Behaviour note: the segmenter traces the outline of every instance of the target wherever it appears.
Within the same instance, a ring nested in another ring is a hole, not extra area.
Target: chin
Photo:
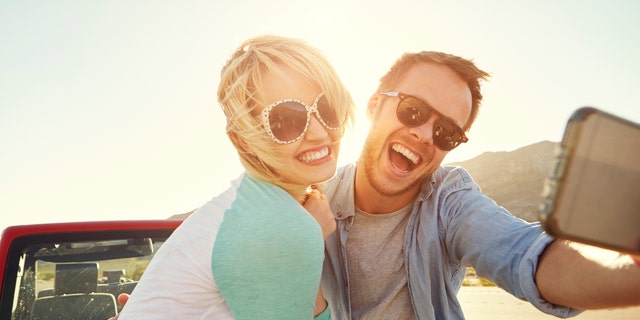
[[[336,170],[336,166],[334,165],[329,169],[314,173],[315,174],[310,174],[309,177],[311,178],[309,184],[315,184],[323,182],[328,180],[332,178],[335,174]]]

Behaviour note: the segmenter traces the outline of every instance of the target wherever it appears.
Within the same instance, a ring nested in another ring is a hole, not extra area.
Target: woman
[[[319,287],[324,251],[324,239],[336,227],[326,199],[319,190],[308,187],[331,178],[336,170],[340,140],[346,124],[352,123],[354,104],[349,94],[326,59],[318,50],[299,40],[272,36],[260,36],[244,42],[222,69],[218,98],[227,119],[227,134],[237,150],[246,172],[233,182],[230,188],[194,212],[173,234],[155,255],[118,319],[291,319],[330,318],[330,313]]]

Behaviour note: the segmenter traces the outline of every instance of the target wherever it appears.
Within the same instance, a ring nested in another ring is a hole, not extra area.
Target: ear
[[[374,119],[374,116],[378,111],[381,107],[380,105],[382,102],[382,97],[380,94],[374,93],[370,98],[367,105],[367,108],[366,112],[368,120],[371,121]]]

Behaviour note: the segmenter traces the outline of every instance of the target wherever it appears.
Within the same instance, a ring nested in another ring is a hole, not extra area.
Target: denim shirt
[[[529,223],[514,216],[481,192],[466,170],[459,167],[440,167],[422,186],[413,206],[404,241],[404,262],[407,275],[409,292],[417,319],[465,319],[457,295],[465,275],[466,266],[473,266],[479,276],[490,280],[516,297],[528,301],[543,312],[562,317],[577,315],[579,311],[548,303],[541,297],[534,281],[539,256],[552,239],[542,231],[539,223]],[[323,189],[331,204],[337,223],[337,230],[326,239],[326,251],[321,284],[324,295],[330,306],[334,319],[351,319],[351,312],[349,291],[358,289],[350,287],[347,271],[346,246],[350,228],[355,215],[354,194],[355,163],[340,168],[334,177],[323,185]]]

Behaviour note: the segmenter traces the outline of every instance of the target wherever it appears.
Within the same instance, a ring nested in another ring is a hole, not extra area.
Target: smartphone
[[[640,254],[640,125],[592,107],[584,107],[575,111],[568,120],[562,140],[555,152],[555,165],[546,180],[540,212],[540,221],[545,231],[555,237],[580,242],[626,253]]]

